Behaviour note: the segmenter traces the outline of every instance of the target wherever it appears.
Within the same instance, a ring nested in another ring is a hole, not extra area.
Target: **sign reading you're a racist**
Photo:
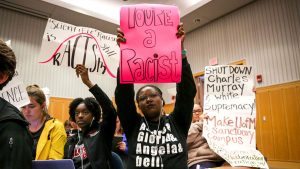
[[[204,111],[209,117],[205,123],[204,121],[203,134],[209,144],[209,146],[232,166],[245,166],[263,168],[268,168],[267,164],[262,154],[256,150],[256,118],[255,95],[253,91],[254,84],[253,79],[253,71],[251,66],[235,66],[228,65],[224,66],[206,66],[205,71],[204,98]]]
[[[179,12],[176,6],[159,5],[149,4],[144,4],[140,5],[122,6],[120,13],[120,26],[125,35],[126,43],[121,43],[120,46],[121,50],[120,55],[121,55],[120,62],[120,79],[121,83],[156,83],[179,82],[181,79],[181,39],[176,37],[177,27],[179,24]]]

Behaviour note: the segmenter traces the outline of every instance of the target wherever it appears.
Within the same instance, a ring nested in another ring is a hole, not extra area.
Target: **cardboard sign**
[[[264,168],[268,168],[267,164],[262,154],[256,150],[256,118],[255,95],[253,91],[254,84],[252,66],[232,66],[227,65],[225,66],[208,66],[205,68],[204,95],[204,113],[207,113],[209,117],[207,121],[204,122],[204,129],[203,134],[212,149],[228,162],[232,166],[243,166]]]
[[[181,53],[181,39],[176,37],[177,29],[179,22],[179,12],[176,6],[159,5],[149,4],[144,4],[140,5],[122,6],[120,13],[120,26],[125,35],[126,43],[121,43],[120,46],[121,50],[120,69],[120,83],[157,83],[180,82],[181,78],[181,62],[182,58]]]
[[[30,101],[24,84],[19,75],[18,71],[16,71],[14,76],[12,80],[0,91],[0,97],[1,97],[16,107],[19,108],[26,105],[30,103]]]
[[[88,68],[89,72],[101,74],[108,74],[112,77],[116,77],[116,74],[119,62],[119,48],[116,42],[116,36],[102,32],[93,28],[81,27],[76,26],[62,22],[49,18],[45,31],[43,36],[42,45],[39,57],[40,63],[49,63],[55,66],[60,66],[69,67],[74,69],[77,64],[84,64]]]

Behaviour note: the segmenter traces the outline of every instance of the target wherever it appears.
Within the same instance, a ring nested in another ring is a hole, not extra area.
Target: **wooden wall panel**
[[[69,108],[69,106],[70,102],[74,99],[62,98],[54,97],[50,97],[49,114],[53,117],[61,121],[62,122],[64,122],[69,119],[69,112],[68,114]]]
[[[288,148],[287,141],[286,122],[285,114],[283,104],[283,95],[282,90],[278,89],[273,89],[275,90],[270,90],[270,101],[271,109],[272,123],[273,131],[274,149],[274,159],[279,160],[285,160],[287,159],[286,155],[289,155],[288,151],[287,146]]]
[[[300,167],[300,132],[299,128],[300,116],[300,81],[295,81],[297,82],[292,82],[283,84],[259,88],[258,87],[256,92],[257,106],[257,145],[259,150],[267,157],[268,161],[273,162],[287,162]]]
[[[172,113],[174,108],[174,104],[172,103],[168,104],[165,104],[164,109],[167,114],[168,114]]]
[[[256,130],[257,144],[258,149],[262,152],[265,157],[269,158],[273,158],[274,156],[274,149],[273,130],[272,124],[271,107],[269,101],[270,95],[269,97],[269,92],[265,92],[261,93],[257,92],[256,98],[257,108],[257,126]]]
[[[284,95],[283,99],[285,106],[285,112],[289,112],[285,114],[286,122],[287,137],[288,137],[287,141],[288,141],[289,159],[292,161],[299,161],[300,159],[300,145],[299,147],[300,137],[299,133],[300,132],[295,129],[299,128],[300,116],[299,111],[300,113],[300,86],[290,86],[283,89]],[[299,146],[294,146],[297,145]]]

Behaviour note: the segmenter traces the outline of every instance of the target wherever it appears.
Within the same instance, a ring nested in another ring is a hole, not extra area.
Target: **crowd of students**
[[[20,108],[22,112],[0,97],[0,168],[8,169],[31,168],[31,160],[43,160],[72,159],[76,169],[107,169],[116,168],[111,151],[113,151],[122,157],[124,167],[130,169],[156,168],[175,169],[181,169],[223,166],[224,160],[216,154],[210,150],[205,140],[198,131],[197,127],[201,128],[203,118],[197,118],[191,126],[193,114],[203,112],[194,103],[196,89],[191,69],[184,52],[182,58],[182,69],[181,82],[176,85],[177,91],[174,111],[168,116],[163,115],[163,107],[164,103],[162,91],[158,87],[151,85],[146,85],[140,88],[135,95],[134,84],[121,84],[118,73],[115,94],[116,110],[109,98],[99,86],[90,81],[87,70],[84,65],[76,65],[76,74],[88,88],[95,98],[77,98],[72,101],[69,106],[70,123],[74,123],[66,134],[63,124],[48,114],[45,96],[38,85],[28,85],[27,90],[30,100],[29,104]],[[0,85],[1,89],[10,81],[14,74],[16,63],[16,59],[14,53],[4,42],[0,40]],[[181,46],[184,50],[185,32],[181,23],[178,27],[177,38],[181,38]],[[117,39],[118,44],[127,42],[123,33],[119,28]],[[137,114],[136,102],[143,115]],[[211,162],[217,165],[206,165]],[[198,147],[194,147],[198,144],[202,144]]]

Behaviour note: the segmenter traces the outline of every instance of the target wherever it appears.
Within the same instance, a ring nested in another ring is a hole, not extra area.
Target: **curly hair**
[[[77,98],[72,101],[69,106],[69,114],[73,122],[74,121],[75,123],[75,113],[76,109],[79,104],[84,103],[89,111],[92,113],[95,118],[96,121],[99,121],[101,116],[101,109],[99,104],[96,99],[95,99],[91,97],[88,97],[84,99],[82,98]]]
[[[0,73],[7,73],[8,75],[8,79],[5,83],[1,84],[1,87],[3,87],[11,80],[15,73],[16,65],[16,58],[14,53],[11,48],[7,46],[5,42],[0,39]]]

